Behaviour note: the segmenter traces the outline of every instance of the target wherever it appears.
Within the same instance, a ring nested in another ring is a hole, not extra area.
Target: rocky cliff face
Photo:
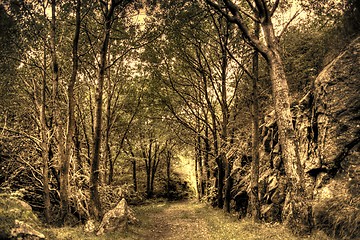
[[[358,226],[360,222],[360,201],[359,196],[360,188],[360,38],[356,38],[348,48],[327,66],[316,79],[314,85],[312,111],[310,123],[313,134],[313,138],[309,140],[310,146],[308,156],[303,159],[305,167],[307,158],[317,165],[309,167],[307,172],[313,179],[315,183],[309,185],[309,189],[313,191],[314,204],[313,209],[315,224],[338,237],[352,236],[350,237],[360,236],[360,230]]]
[[[313,201],[313,218],[315,226],[324,230],[331,235],[338,237],[351,237],[360,236],[360,200],[359,196],[360,190],[360,37],[352,42],[346,49],[323,70],[315,80],[313,90],[293,106],[294,116],[294,123],[298,135],[300,156],[305,171],[306,187],[307,193]],[[285,188],[283,183],[285,178],[280,155],[281,150],[277,141],[275,116],[271,112],[265,119],[262,132],[263,136],[262,163],[268,166],[267,170],[262,172],[261,183],[262,189],[263,215],[270,220],[274,220],[275,216],[282,204]]]

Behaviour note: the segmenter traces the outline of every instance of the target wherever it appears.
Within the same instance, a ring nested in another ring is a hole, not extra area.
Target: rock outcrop
[[[307,194],[312,201],[313,218],[315,227],[322,229],[330,235],[338,238],[360,236],[360,183],[360,41],[360,37],[352,42],[348,47],[323,70],[315,80],[313,89],[298,102],[293,104],[294,122],[299,142],[299,151],[301,162],[304,168]],[[283,197],[286,191],[285,180],[285,174],[281,158],[281,148],[278,141],[276,121],[274,112],[270,112],[265,118],[262,131],[263,142],[260,155],[262,163],[260,182],[260,190],[263,208],[262,213],[265,219],[272,221],[281,220],[279,213],[283,203]]]
[[[315,224],[332,235],[338,237],[351,237],[360,236],[360,196],[360,119],[360,36],[348,46],[346,50],[330,63],[315,80],[312,107],[313,112],[309,127],[312,133],[309,145],[307,158],[303,159],[304,163],[309,159],[317,165],[305,168],[314,181],[313,188],[313,197],[314,201],[313,210]]]
[[[15,220],[15,224],[13,228],[11,229],[10,234],[11,232],[11,237],[15,239],[27,239],[36,240],[45,239],[45,235],[34,229],[33,227],[26,223],[18,220]]]
[[[129,207],[124,197],[117,205],[116,207],[106,213],[103,218],[96,235],[100,235],[104,233],[111,232],[117,230],[122,230],[126,229],[128,223],[135,223],[136,219],[132,210]]]
[[[37,230],[40,222],[32,211],[32,209],[30,205],[23,201],[6,194],[0,194],[0,239],[45,239],[45,235]]]

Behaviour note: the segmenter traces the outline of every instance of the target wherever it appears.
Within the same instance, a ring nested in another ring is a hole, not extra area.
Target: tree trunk
[[[52,102],[54,124],[53,129],[55,132],[54,136],[56,137],[57,151],[58,157],[60,164],[60,204],[61,216],[60,218],[61,224],[64,224],[65,217],[67,216],[69,210],[68,197],[68,171],[67,166],[64,162],[65,158],[65,152],[63,127],[63,123],[61,117],[59,85],[59,68],[57,59],[56,40],[56,0],[52,0],[51,5],[51,20],[50,27],[51,25],[50,36],[50,43],[52,63]]]
[[[270,74],[272,85],[272,90],[275,107],[280,145],[287,179],[287,188],[288,190],[282,214],[284,223],[289,227],[300,233],[306,233],[310,231],[309,212],[309,207],[307,203],[307,197],[304,188],[304,173],[301,164],[298,149],[298,144],[295,133],[290,105],[289,89],[288,86],[283,63],[279,51],[278,43],[273,30],[272,24],[263,24],[262,27],[266,41],[270,49],[266,53],[266,58],[270,68]]]
[[[170,199],[170,189],[171,185],[170,187],[171,181],[171,156],[172,154],[170,150],[168,150],[166,156],[166,167],[167,183],[167,198]]]
[[[201,144],[200,127],[200,122],[201,121],[197,120],[197,130],[198,132],[196,138],[196,147],[195,151],[196,151],[195,168],[197,187],[198,198],[199,200],[203,197],[204,193],[204,186],[203,181],[204,183],[203,172],[202,160],[203,161],[202,155]]]
[[[153,195],[154,191],[154,184],[155,176],[157,169],[158,164],[160,160],[159,146],[157,142],[155,142],[155,146],[154,155],[152,162],[151,169],[151,179],[150,186],[151,196]]]
[[[105,139],[105,155],[104,174],[103,181],[105,185],[106,183],[110,186],[113,180],[114,169],[114,165],[112,157],[110,143],[109,144],[109,139],[110,131],[106,130]],[[106,128],[108,128],[107,126]]]
[[[84,172],[82,160],[81,155],[81,144],[79,136],[80,136],[80,131],[78,127],[78,125],[75,121],[75,125],[74,140],[74,147],[76,163],[75,164],[75,172],[80,174],[80,176],[77,176],[76,179],[76,183],[80,188],[80,183],[82,183],[84,179]]]
[[[50,209],[51,205],[50,201],[49,178],[49,150],[50,152],[49,145],[48,130],[46,122],[46,53],[45,42],[44,44],[44,67],[42,84],[41,93],[40,117],[41,131],[41,139],[42,137],[41,146],[42,150],[41,153],[43,165],[43,184],[44,210],[45,220],[48,225],[50,222]]]
[[[214,111],[215,110],[211,111],[212,124],[212,128],[213,144],[215,160],[217,165],[218,171],[217,170],[216,181],[217,197],[217,204],[218,208],[223,208],[224,202],[223,198],[224,178],[224,169],[223,162],[220,156],[219,157],[218,137],[216,120],[216,116]]]
[[[226,151],[228,150],[228,135],[229,113],[229,107],[227,101],[227,78],[228,58],[227,49],[229,38],[229,31],[230,23],[226,22],[226,25],[223,31],[225,32],[219,36],[221,40],[220,45],[222,54],[221,63],[221,97],[219,100],[221,107],[222,118],[221,129],[221,141],[222,139],[221,148],[221,158],[223,162],[224,167],[225,179],[225,193],[224,195],[225,211],[230,213],[231,193],[232,184],[231,171],[232,165],[230,161],[227,157]]]
[[[260,217],[260,205],[258,188],[259,174],[259,104],[257,84],[259,72],[258,68],[259,66],[258,51],[254,49],[253,62],[253,66],[252,89],[252,160],[251,164],[250,185],[250,216],[254,222],[259,221]],[[260,30],[260,26],[257,22],[255,25],[255,35],[259,38]]]
[[[151,173],[152,159],[151,154],[152,156],[152,140],[150,140],[149,146],[148,155],[146,155],[145,147],[144,146],[143,153],[143,157],[145,162],[146,172],[146,190],[147,198],[151,198],[152,197],[151,186]]]
[[[61,162],[61,184],[60,188],[61,198],[62,205],[61,210],[62,211],[61,216],[62,224],[64,224],[69,210],[69,178],[70,160],[72,152],[73,146],[73,141],[75,130],[75,104],[74,87],[76,82],[78,69],[78,60],[79,62],[78,53],[78,47],[80,31],[80,0],[77,0],[76,7],[76,21],[75,26],[76,26],[73,40],[72,59],[73,66],[72,67],[72,73],[71,78],[68,85],[68,108],[67,133],[65,141],[65,148],[64,157]]]
[[[194,169],[195,175],[196,191],[196,196],[199,201],[201,199],[200,186],[199,181],[200,183],[198,166],[199,158],[200,158],[199,155],[198,143],[196,141],[195,152],[195,156]]]
[[[113,167],[114,166],[112,156],[110,144],[111,123],[111,104],[113,96],[113,91],[111,85],[111,80],[110,76],[111,72],[109,67],[108,69],[108,74],[107,78],[108,82],[107,92],[106,115],[105,139],[104,141],[105,147],[105,154],[104,169],[104,173],[103,182],[106,183],[106,182],[110,185],[112,181],[113,173],[114,170]],[[109,51],[108,56],[109,60],[111,55]],[[109,166],[109,171],[108,169]],[[111,179],[110,177],[111,174]]]
[[[50,199],[49,180],[49,169],[48,160],[49,162],[48,155],[49,147],[47,141],[47,137],[44,138],[44,135],[47,135],[46,131],[45,133],[42,133],[43,137],[42,142],[42,150],[43,170],[43,188],[44,194],[43,192],[44,202],[44,210],[45,220],[47,224],[49,224],[51,219],[50,214],[50,210],[51,204]]]
[[[204,141],[205,145],[204,164],[204,169],[206,178],[205,183],[206,194],[208,194],[208,192],[210,185],[210,175],[211,175],[209,163],[211,148],[209,140],[209,133],[208,118],[206,114],[205,115],[205,119],[206,123],[205,130],[205,139]]]
[[[216,177],[215,186],[214,186],[217,191],[217,205],[219,208],[223,208],[224,203],[223,199],[224,177],[224,169],[222,160],[220,156],[219,155],[218,132],[216,118],[216,113],[210,98],[208,91],[208,82],[206,74],[202,71],[202,80],[204,93],[207,106],[210,112],[212,129],[211,128],[211,132],[213,139],[213,152],[217,166],[218,169],[215,172]]]
[[[132,157],[131,164],[132,162],[132,172],[133,184],[134,192],[137,192],[138,188],[137,190],[137,166],[134,152],[133,151],[132,147],[129,141],[128,140],[126,141],[128,144],[130,153]]]
[[[104,28],[104,33],[102,44],[100,51],[100,56],[98,74],[98,80],[96,89],[95,104],[95,116],[94,137],[93,152],[92,157],[90,179],[90,205],[89,207],[91,216],[97,219],[101,219],[102,213],[99,190],[98,189],[99,184],[100,168],[99,170],[100,162],[100,156],[102,125],[103,96],[103,89],[106,66],[107,66],[106,61],[110,37],[110,33],[112,24],[112,20],[114,12],[115,4],[112,0],[109,7],[105,5],[104,21],[105,19]]]
[[[132,172],[133,184],[134,192],[137,192],[138,188],[137,190],[137,171],[136,160],[134,160],[136,159],[132,160]]]
[[[216,159],[217,167],[218,167],[217,178],[218,185],[217,188],[217,206],[222,209],[224,205],[223,191],[224,189],[224,179],[225,173],[224,169],[223,160],[221,155],[218,155]]]
[[[224,196],[225,210],[226,212],[230,213],[231,209],[230,202],[231,204],[231,194],[232,182],[231,171],[232,165],[227,157],[225,152],[222,152],[221,154],[221,158],[223,159],[225,171],[224,170],[225,176],[224,174],[225,180],[225,186],[224,184],[225,192]]]
[[[277,119],[279,137],[284,164],[287,177],[287,187],[288,191],[283,211],[283,221],[290,227],[296,227],[301,232],[308,232],[309,222],[309,210],[306,201],[306,195],[304,189],[303,169],[301,165],[298,149],[298,145],[292,120],[292,114],[290,110],[290,104],[286,79],[279,55],[275,54],[275,58],[270,61],[273,93],[275,102],[275,108]]]

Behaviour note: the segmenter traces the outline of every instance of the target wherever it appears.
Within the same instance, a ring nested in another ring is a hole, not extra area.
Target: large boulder
[[[10,232],[11,237],[15,239],[21,239],[36,240],[45,239],[45,235],[40,232],[36,230],[30,225],[22,221],[16,220],[15,219],[15,223]]]
[[[32,209],[30,205],[23,201],[6,194],[0,194],[0,239],[45,239],[45,235],[38,231],[40,223],[36,216],[32,211]]]
[[[133,212],[128,205],[124,197],[117,205],[116,207],[107,212],[104,216],[97,232],[96,235],[100,235],[104,233],[116,231],[114,230],[120,230],[122,231],[126,229],[128,223],[135,223],[136,219]]]

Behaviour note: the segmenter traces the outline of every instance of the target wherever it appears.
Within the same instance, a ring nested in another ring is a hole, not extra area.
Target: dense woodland
[[[308,179],[316,171],[306,171],[301,160],[301,144],[294,123],[294,109],[314,88],[314,81],[318,74],[358,36],[360,27],[359,1],[266,0],[198,0],[159,1],[101,0],[4,0],[0,5],[0,184],[2,195],[15,195],[29,203],[45,224],[58,226],[80,224],[91,218],[98,220],[124,197],[131,204],[142,204],[146,199],[165,198],[172,200],[194,197],[226,212],[236,212],[241,219],[247,217],[257,221],[282,222],[296,233],[304,234],[321,225],[331,236],[354,237],[358,232],[359,216],[348,221],[349,229],[336,229],[336,219],[324,226],[311,220],[313,196],[308,193]],[[351,202],[356,204],[353,213],[359,213],[360,199],[356,191]],[[356,140],[346,147],[350,149],[359,143],[359,131]],[[308,138],[317,138],[315,133]]]

